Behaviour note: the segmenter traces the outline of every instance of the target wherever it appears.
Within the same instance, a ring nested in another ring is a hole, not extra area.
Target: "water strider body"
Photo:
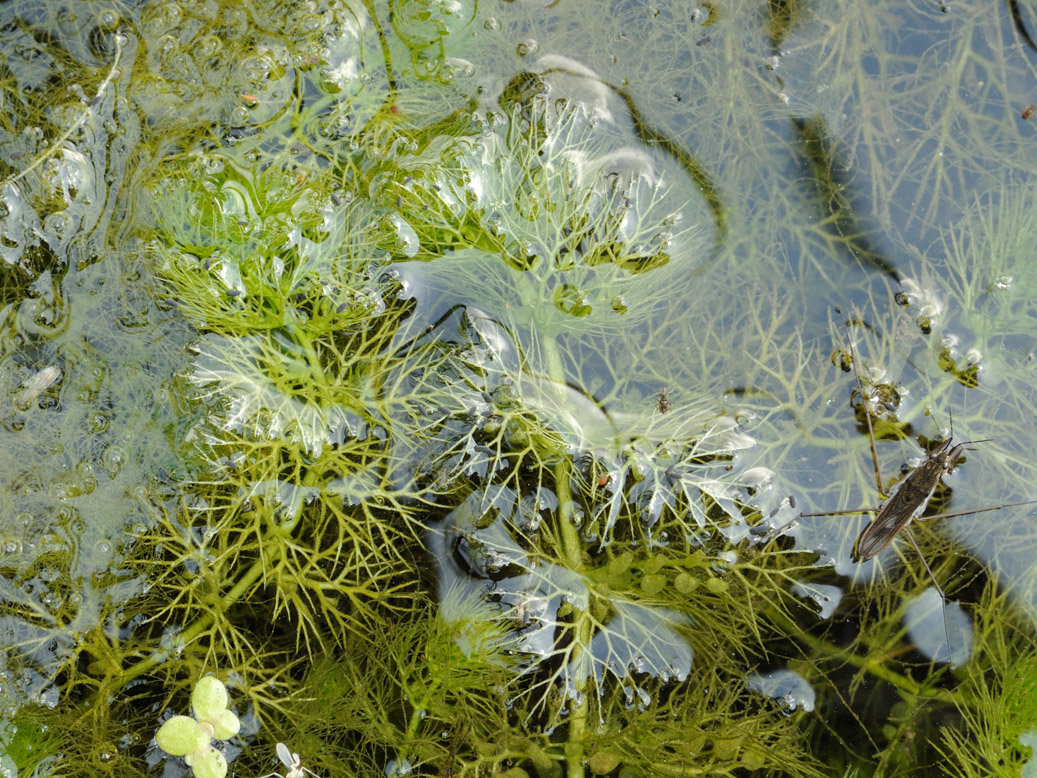
[[[957,464],[964,450],[964,443],[952,447],[952,438],[948,438],[927,455],[925,460],[916,467],[901,481],[891,489],[888,498],[858,538],[854,555],[860,561],[865,561],[873,557],[889,544],[901,531],[905,531],[910,523],[921,518],[943,475],[951,472]]]
[[[885,502],[877,509],[862,509],[832,512],[800,513],[800,517],[843,515],[875,512],[875,516],[857,538],[854,555],[856,561],[866,561],[877,555],[902,531],[907,535],[928,570],[928,565],[907,527],[913,521],[924,521],[992,511],[1037,502],[1033,500],[1009,503],[975,509],[925,516],[924,513],[944,474],[948,474],[958,465],[967,444],[963,443],[951,447],[953,440],[949,437],[926,455],[926,459],[910,471],[906,477],[892,487]],[[943,593],[930,570],[935,586]]]

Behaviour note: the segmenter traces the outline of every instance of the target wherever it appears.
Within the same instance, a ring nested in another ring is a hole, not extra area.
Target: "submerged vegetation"
[[[978,164],[988,196],[940,157],[981,151],[943,112],[893,160],[887,86],[857,95],[868,110],[852,125],[837,90],[866,67],[855,39],[896,50],[872,26],[874,9],[772,5],[765,25],[758,8],[664,4],[650,20],[640,4],[615,3],[591,41],[570,12],[414,0],[283,7],[152,3],[83,20],[21,8],[3,33],[12,55],[0,83],[16,110],[4,128],[4,384],[14,401],[3,413],[9,450],[4,580],[7,739],[4,769],[47,775],[187,774],[181,753],[199,770],[257,776],[302,765],[317,775],[559,776],[925,774],[939,763],[958,776],[1019,772],[1033,738],[1035,571],[1030,511],[1001,512],[996,533],[919,524],[917,535],[951,602],[941,610],[925,570],[906,552],[902,569],[885,569],[897,551],[858,565],[849,558],[859,521],[796,520],[799,512],[871,505],[875,498],[863,414],[871,412],[848,378],[847,337],[873,405],[880,460],[887,477],[954,425],[957,438],[985,438],[933,500],[944,511],[1026,498],[1034,460],[1029,250],[1037,236],[1031,164],[986,101],[965,118],[998,135],[1003,179]],[[963,81],[1021,77],[1007,41],[973,42],[962,19],[950,35]],[[933,185],[933,198],[908,214],[866,203]],[[941,17],[936,8],[903,10],[921,32]],[[61,96],[31,63],[81,85]],[[925,100],[959,93],[942,68]],[[688,79],[705,90],[698,111],[683,111]]]

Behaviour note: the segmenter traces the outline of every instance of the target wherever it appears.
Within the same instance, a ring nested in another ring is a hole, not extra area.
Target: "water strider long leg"
[[[880,508],[869,509],[861,508],[847,510],[820,512],[804,512],[799,514],[797,518],[806,517],[828,516],[849,515],[859,515],[871,513],[878,513]]]
[[[927,562],[909,528],[905,525],[901,530],[907,536],[933,583],[941,599],[941,606],[946,643],[948,651],[947,663],[950,663],[953,658],[953,652],[949,636],[949,631],[946,606],[946,597],[944,592]]]
[[[803,517],[831,516],[848,515],[861,515],[871,513],[877,513],[879,509],[861,509],[837,511],[801,513],[778,527],[771,530],[767,533],[767,537],[778,537],[792,526]]]
[[[914,521],[928,521],[936,519],[949,518],[958,516],[969,515],[1025,505],[1036,504],[1037,500],[1026,500],[982,508],[944,513],[927,516],[921,516],[915,517]]]

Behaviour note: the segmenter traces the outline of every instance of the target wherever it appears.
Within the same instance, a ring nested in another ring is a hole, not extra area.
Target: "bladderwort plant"
[[[828,203],[815,229],[787,226],[803,204],[786,185],[767,203],[744,172],[786,145],[764,94],[729,61],[758,56],[758,13],[730,11],[709,20],[723,48],[682,33],[668,50],[647,39],[634,56],[667,63],[675,92],[701,86],[702,102],[678,124],[654,130],[645,119],[681,96],[653,88],[635,102],[604,41],[576,60],[530,51],[501,80],[462,84],[469,63],[494,61],[493,22],[465,3],[321,4],[322,14],[294,28],[301,4],[255,38],[259,19],[207,18],[208,6],[148,17],[135,61],[134,102],[157,137],[133,175],[142,265],[171,319],[193,333],[189,362],[168,391],[179,416],[166,432],[180,458],[141,498],[156,514],[135,530],[105,584],[142,584],[84,633],[22,598],[10,607],[18,641],[45,649],[45,628],[75,634],[76,649],[51,660],[68,679],[69,698],[89,690],[88,714],[69,705],[79,739],[66,750],[100,773],[142,771],[139,744],[116,749],[129,731],[150,732],[167,703],[209,672],[240,679],[241,707],[259,727],[234,772],[265,773],[262,745],[292,743],[276,750],[286,774],[383,775],[385,770],[447,775],[829,774],[836,764],[819,764],[829,720],[754,692],[746,674],[780,663],[819,690],[849,688],[863,751],[847,770],[881,759],[892,773],[929,741],[935,704],[983,738],[982,760],[1025,735],[1025,706],[1000,694],[1027,634],[1014,614],[1011,634],[977,628],[975,676],[960,694],[949,676],[902,664],[907,598],[876,587],[849,593],[836,620],[809,611],[839,579],[808,554],[754,542],[752,531],[782,480],[760,444],[793,449],[802,405],[833,399],[807,366],[826,359],[800,332],[801,298],[760,267],[783,238],[803,251],[780,257],[836,285],[847,239],[870,226],[836,190],[832,119],[799,125],[801,139],[820,149],[811,172]],[[624,4],[603,41],[662,34],[637,4]],[[937,576],[980,581],[980,569],[928,536]],[[204,770],[212,752],[197,711],[177,748]],[[765,384],[771,404],[739,402],[727,383],[745,361],[748,390]],[[863,39],[835,20],[819,35],[823,45],[857,52]],[[214,125],[161,127],[193,103]],[[817,89],[810,112],[859,94],[857,89]],[[871,133],[884,112],[835,108]],[[765,227],[725,229],[742,211],[765,215]],[[993,339],[1025,334],[1026,307],[1016,306],[1014,329]],[[679,5],[662,4],[687,29],[699,26]],[[987,591],[975,593],[980,608],[1010,609]],[[733,355],[731,333],[745,329],[746,358]],[[831,446],[848,463],[855,453],[843,434]],[[902,703],[887,717],[880,702],[889,688]],[[945,748],[959,756],[971,739],[948,736]],[[687,65],[688,40],[701,40],[695,68]],[[950,154],[935,161],[934,177],[954,169]],[[951,126],[961,113],[944,110],[934,128]],[[600,55],[603,78],[582,63]],[[797,23],[773,32],[776,40],[801,30]],[[1005,727],[983,723],[1010,711]],[[164,95],[189,95],[172,109]],[[723,186],[703,173],[724,170]]]
[[[183,454],[192,469],[182,500],[139,540],[155,603],[149,624],[164,645],[126,670],[128,678],[170,671],[169,651],[183,664],[240,668],[251,704],[274,733],[306,709],[291,678],[313,665],[306,689],[331,684],[341,694],[324,705],[322,731],[340,747],[319,746],[299,731],[279,733],[318,760],[318,771],[371,770],[383,752],[420,770],[455,764],[461,775],[527,762],[580,775],[588,762],[654,771],[674,762],[671,752],[694,729],[701,737],[679,760],[725,774],[773,763],[789,774],[815,774],[778,705],[762,705],[738,736],[727,730],[729,717],[753,698],[734,660],[767,634],[767,608],[785,608],[792,559],[772,568],[747,542],[751,494],[766,484],[767,472],[746,458],[753,442],[733,421],[676,392],[665,413],[656,408],[655,391],[611,366],[614,350],[630,349],[667,309],[666,292],[712,248],[709,207],[682,190],[694,186],[679,163],[626,150],[612,125],[566,94],[574,75],[544,70],[506,88],[492,117],[458,119],[410,138],[410,153],[347,166],[368,176],[352,186],[382,193],[374,203],[336,197],[300,175],[293,162],[256,167],[227,152],[186,161],[186,174],[155,183],[161,233],[151,248],[177,307],[201,332],[184,388],[199,410]],[[576,369],[591,372],[606,403],[571,383]],[[470,637],[474,615],[493,625],[493,636]],[[450,682],[459,664],[467,666],[467,691]],[[378,646],[362,636],[377,623]]]

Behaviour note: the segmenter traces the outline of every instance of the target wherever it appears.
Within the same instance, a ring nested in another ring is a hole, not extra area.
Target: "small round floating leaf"
[[[674,585],[678,592],[685,595],[689,594],[695,590],[698,586],[698,579],[687,573],[681,572],[674,579]]]
[[[742,737],[733,737],[731,738],[715,739],[713,742],[713,752],[716,758],[723,761],[732,761],[737,757],[742,745]]]
[[[161,726],[156,734],[156,742],[160,749],[173,756],[184,756],[205,747],[209,744],[209,739],[202,727],[195,719],[186,716],[178,715],[168,720]]]
[[[213,730],[213,737],[217,739],[224,740],[231,738],[238,734],[241,725],[238,717],[232,711],[224,709],[215,719],[210,720]]]
[[[656,573],[645,575],[641,581],[641,587],[643,592],[650,596],[658,595],[667,585],[668,579],[665,574]]]
[[[588,759],[588,766],[593,774],[598,775],[605,775],[614,771],[619,764],[619,759],[616,754],[606,751],[599,751],[592,754]]]
[[[633,555],[630,551],[625,551],[610,560],[608,564],[608,576],[613,577],[621,575],[629,569],[634,559]]]
[[[205,676],[197,682],[192,693],[192,707],[197,719],[202,720],[214,721],[227,707],[228,697],[225,685],[218,679],[213,676]]]
[[[195,778],[225,778],[228,771],[228,765],[222,752],[212,746],[209,746],[184,758],[192,768]]]
[[[760,770],[766,765],[766,757],[763,752],[754,750],[747,750],[740,756],[740,763],[743,768],[751,771]]]
[[[706,589],[712,594],[719,595],[727,591],[729,587],[729,582],[723,579],[710,577],[706,580],[705,585]]]

